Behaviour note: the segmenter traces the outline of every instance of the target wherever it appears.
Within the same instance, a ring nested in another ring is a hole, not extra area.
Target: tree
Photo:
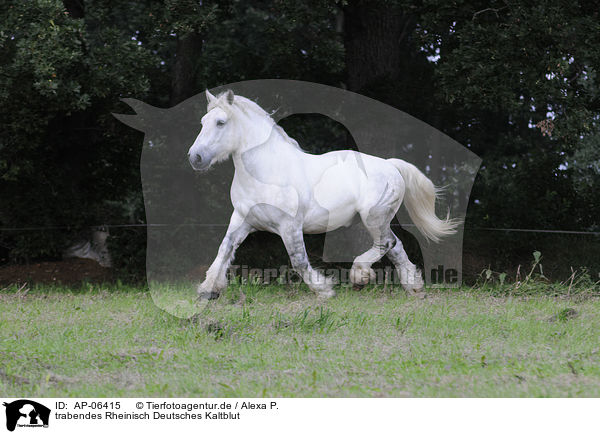
[[[582,137],[593,133],[594,118],[600,110],[595,69],[600,62],[600,26],[596,9],[588,2],[575,2],[567,8],[558,0],[538,3],[483,2],[476,0],[454,2],[385,0],[374,2],[349,0],[344,9],[347,82],[350,88],[389,103],[428,122],[470,148],[484,159],[472,197],[476,199],[469,218],[470,224],[503,227],[585,228],[591,224],[589,219],[572,217],[586,214],[583,204],[572,199],[576,194],[570,170],[564,170],[564,162],[582,146]]]
[[[16,259],[59,256],[67,240],[90,225],[106,223],[117,210],[107,205],[107,201],[120,201],[138,181],[135,176],[135,160],[140,148],[122,137],[123,128],[116,127],[110,114],[120,95],[146,96],[150,86],[149,73],[159,63],[154,55],[137,42],[133,33],[127,34],[126,18],[110,7],[110,2],[94,1],[84,10],[82,1],[35,0],[31,2],[11,2],[1,9],[0,40],[0,116],[3,120],[0,142],[1,153],[0,222],[4,227],[47,227],[47,230],[2,233],[2,242],[9,247],[11,256]]]
[[[572,218],[583,213],[582,203],[572,200],[576,196],[570,171],[561,169],[566,159],[582,145],[581,137],[593,131],[593,119],[600,109],[594,67],[600,63],[598,11],[588,2],[575,2],[566,7],[559,1],[547,1],[540,3],[519,3],[466,1],[459,4],[441,4],[424,1],[420,32],[423,45],[431,56],[440,56],[436,63],[434,81],[440,101],[446,108],[446,132],[469,146],[484,159],[480,176],[481,182],[476,183],[473,197],[480,199],[472,216],[483,225],[580,229],[590,226],[589,219]]]

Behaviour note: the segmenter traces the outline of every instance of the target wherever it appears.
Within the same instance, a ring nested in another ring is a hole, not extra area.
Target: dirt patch
[[[85,281],[97,283],[112,280],[113,276],[112,270],[101,266],[95,261],[88,259],[73,258],[60,261],[56,261],[40,262],[28,264],[13,264],[5,265],[0,267],[0,285],[18,284],[26,282],[33,283],[45,283],[64,284],[68,285],[73,284],[78,284]]]

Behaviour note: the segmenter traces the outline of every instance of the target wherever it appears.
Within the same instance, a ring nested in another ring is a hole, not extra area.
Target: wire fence
[[[472,227],[465,230],[470,231],[488,231],[511,232],[538,233],[570,234],[571,235],[600,235],[600,231],[569,230],[549,229],[512,228],[511,228]],[[150,224],[148,223],[140,223],[136,224],[113,224],[86,226],[87,229],[104,230],[112,228],[153,227],[178,227],[182,226],[203,227],[227,227],[229,224],[189,223],[176,224],[168,223],[163,224],[159,223]],[[41,226],[37,227],[0,227],[0,232],[60,230],[74,229],[74,226]],[[414,224],[392,224],[393,227],[414,227]]]

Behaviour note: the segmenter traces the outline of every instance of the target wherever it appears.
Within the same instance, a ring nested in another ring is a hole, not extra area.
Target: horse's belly
[[[349,226],[353,221],[356,214],[356,211],[354,207],[347,207],[328,211],[324,208],[320,207],[309,211],[306,216],[303,225],[303,233],[314,234],[328,232],[339,228],[343,226]]]
[[[359,195],[360,188],[358,179],[349,176],[347,168],[342,165],[338,165],[332,167],[325,171],[314,187],[312,200],[306,213],[303,228],[305,233],[320,233],[334,230],[343,226],[349,226],[352,222],[357,212],[357,199]]]

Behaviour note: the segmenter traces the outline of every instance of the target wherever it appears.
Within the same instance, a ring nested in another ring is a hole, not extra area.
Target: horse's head
[[[205,170],[214,164],[225,160],[236,151],[243,151],[264,142],[270,135],[275,124],[271,117],[261,108],[257,104],[246,98],[236,95],[230,90],[215,97],[206,89],[206,96],[208,101],[207,112],[201,120],[202,129],[189,150],[188,155],[190,163],[195,170]]]
[[[208,113],[201,119],[202,128],[199,134],[190,148],[188,154],[189,162],[195,170],[204,170],[209,168],[213,164],[225,160],[237,147],[239,140],[237,131],[239,126],[235,125],[233,104],[235,96],[231,90],[228,91],[216,97],[206,90],[206,94],[208,101]]]

